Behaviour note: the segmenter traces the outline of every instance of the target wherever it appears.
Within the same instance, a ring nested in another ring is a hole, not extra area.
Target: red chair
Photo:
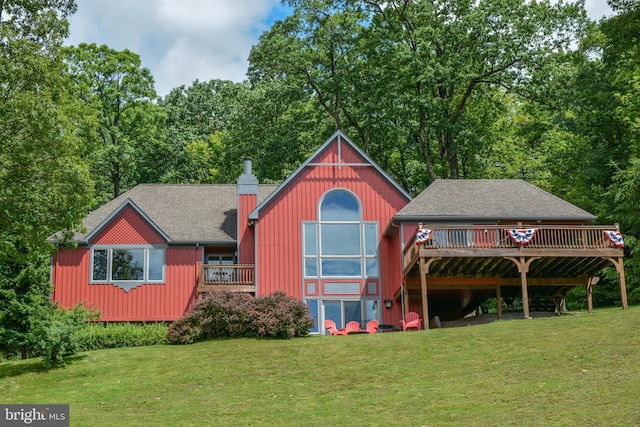
[[[371,334],[375,333],[378,331],[379,327],[379,322],[376,320],[372,320],[367,323],[366,328],[367,332],[368,332]]]
[[[405,318],[402,322],[403,331],[414,330],[419,330],[423,329],[423,321],[416,312],[409,312],[405,314]]]
[[[356,332],[356,333],[364,331],[360,328],[360,323],[356,321],[351,321],[346,324],[345,329],[347,333],[347,334],[351,332],[351,333]]]
[[[335,322],[333,320],[327,319],[324,323],[325,327],[331,336],[332,335],[347,335],[347,330],[346,332],[345,328],[337,329]]]

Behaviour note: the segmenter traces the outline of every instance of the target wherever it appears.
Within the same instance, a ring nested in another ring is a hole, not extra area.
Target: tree
[[[140,169],[139,149],[144,146],[148,153],[150,147],[156,145],[160,139],[159,131],[163,124],[164,117],[159,108],[152,102],[156,96],[153,78],[149,70],[141,67],[141,62],[138,55],[127,50],[118,52],[105,45],[81,44],[79,46],[67,48],[67,62],[70,73],[75,77],[75,95],[91,108],[97,118],[98,128],[98,137],[89,155],[92,175],[95,181],[99,204],[115,197],[138,183],[137,174]]]
[[[639,193],[636,186],[640,183],[638,118],[640,114],[640,67],[640,54],[637,43],[640,20],[640,8],[637,2],[623,0],[609,2],[617,14],[590,25],[585,36],[580,42],[580,50],[570,55],[571,63],[564,68],[557,65],[547,73],[554,76],[553,81],[563,81],[562,86],[546,92],[545,102],[534,106],[529,105],[525,111],[530,131],[523,135],[529,146],[536,146],[538,154],[542,153],[540,166],[546,175],[544,188],[598,216],[597,222],[608,224],[619,223],[625,238],[625,263],[629,302],[640,302],[640,282],[635,272],[640,271],[640,259],[637,253],[637,242],[640,232],[637,222]],[[617,274],[612,269],[603,273],[603,279],[595,289],[593,295],[595,304],[604,305],[620,304]]]
[[[75,11],[75,2],[60,0],[4,1],[0,2],[0,351],[25,355],[34,345],[34,326],[50,319],[54,308],[49,300],[50,290],[48,261],[53,247],[46,239],[54,233],[63,230],[58,236],[62,242],[80,228],[92,197],[91,184],[87,167],[82,158],[84,146],[80,131],[90,127],[83,105],[70,96],[70,82],[62,60],[61,45],[67,31],[67,17]]]
[[[238,176],[229,176],[224,172],[227,170],[224,145],[222,138],[228,129],[231,117],[236,107],[236,101],[243,85],[231,81],[217,80],[202,82],[195,80],[190,87],[181,86],[172,90],[165,98],[159,101],[159,105],[167,116],[166,135],[164,148],[167,153],[164,160],[170,164],[159,179],[163,182],[196,183],[233,182]]]
[[[0,116],[0,262],[16,262],[46,247],[45,239],[56,231],[67,230],[71,234],[80,224],[91,196],[90,182],[86,166],[81,159],[83,143],[77,130],[86,127],[84,111],[73,98],[68,96],[69,84],[60,55],[61,41],[66,32],[66,16],[74,11],[74,2],[21,2],[5,1],[0,4]]]
[[[355,136],[356,141],[382,165],[388,161],[385,155],[407,160],[419,158],[427,172],[427,181],[442,177],[458,178],[477,171],[464,171],[464,159],[471,159],[486,150],[487,138],[477,132],[469,132],[469,125],[481,122],[470,116],[481,109],[473,107],[487,102],[486,93],[499,89],[504,92],[532,96],[528,91],[531,82],[542,77],[540,73],[553,57],[552,53],[568,49],[586,24],[586,16],[581,2],[569,4],[548,1],[532,2],[520,0],[442,1],[290,0],[289,4],[295,7],[294,14],[277,23],[262,37],[250,56],[250,77],[252,81],[284,79],[305,84],[303,89],[334,122],[337,127]]]

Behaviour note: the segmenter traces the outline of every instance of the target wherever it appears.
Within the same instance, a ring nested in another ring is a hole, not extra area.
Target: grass
[[[43,371],[38,360],[0,363],[0,394],[2,403],[70,403],[71,426],[143,425],[300,426],[337,426],[341,425],[376,426],[614,426],[637,425],[640,419],[640,306],[629,309],[600,309],[592,313],[529,320],[503,321],[470,327],[413,332],[331,337],[327,336],[280,340],[245,339],[213,341],[184,346],[161,346],[93,351],[74,356],[66,368]]]

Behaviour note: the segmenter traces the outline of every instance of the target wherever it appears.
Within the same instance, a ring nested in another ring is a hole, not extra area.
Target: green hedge
[[[79,344],[79,351],[87,351],[112,348],[147,346],[167,343],[166,335],[168,329],[167,325],[160,323],[141,324],[129,323],[92,323],[77,331],[77,340]]]

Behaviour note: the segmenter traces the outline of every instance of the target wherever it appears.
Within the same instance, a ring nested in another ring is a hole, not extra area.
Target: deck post
[[[523,310],[524,318],[530,318],[529,305],[528,291],[527,280],[527,274],[528,266],[525,261],[525,257],[521,256],[520,261],[518,268],[520,270],[521,276],[522,297],[523,303]]]
[[[426,277],[428,268],[423,257],[420,257],[420,263],[419,268],[420,266],[421,286],[421,291],[423,311],[423,321],[425,329],[429,329],[429,314],[428,309],[427,288]]]
[[[527,273],[529,270],[530,264],[535,260],[539,259],[541,257],[531,257],[527,260],[525,256],[520,256],[519,260],[514,257],[504,257],[515,263],[521,275],[522,298],[523,300],[523,310],[524,318],[530,318],[529,307],[528,289],[527,280]]]
[[[501,287],[499,284],[496,288],[496,292],[497,312],[497,319],[500,320],[502,319],[502,302],[501,291]]]
[[[606,257],[606,259],[613,263],[619,275],[621,299],[622,309],[628,309],[628,304],[625,279],[623,257],[614,258],[610,257]]]
[[[594,285],[593,277],[590,277],[587,282],[586,289],[588,308],[588,313],[592,313],[593,311],[593,304],[592,293],[593,283]]]
[[[619,257],[617,260],[617,263],[614,263],[619,274],[620,288],[622,308],[624,309],[628,309],[628,304],[626,288],[624,269],[623,257]]]
[[[405,317],[406,313],[410,311],[409,290],[405,283],[405,285],[403,291],[403,296],[404,300],[402,316],[403,320]]]

